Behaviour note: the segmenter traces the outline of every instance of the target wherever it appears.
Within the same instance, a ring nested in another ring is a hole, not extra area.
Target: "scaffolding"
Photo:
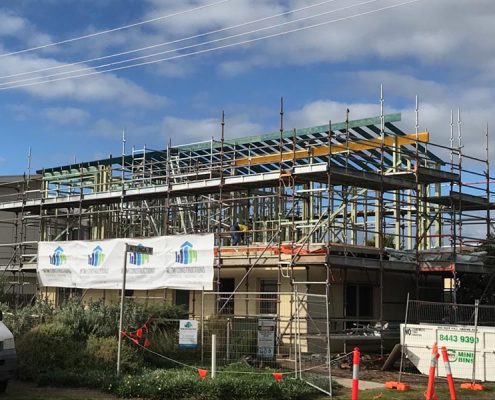
[[[400,114],[383,114],[383,95],[381,116],[351,121],[347,109],[344,122],[291,130],[284,129],[284,109],[281,101],[279,131],[262,135],[225,140],[227,125],[223,114],[219,125],[220,139],[175,146],[169,144],[165,150],[141,149],[125,155],[125,138],[121,156],[45,169],[38,172],[34,189],[25,178],[17,193],[0,198],[0,211],[9,214],[0,223],[15,225],[14,241],[0,245],[12,253],[1,269],[20,275],[36,271],[36,242],[62,240],[97,240],[121,237],[146,237],[192,233],[215,233],[215,273],[216,291],[221,292],[220,278],[230,268],[241,268],[245,273],[233,292],[243,286],[249,292],[249,274],[258,267],[277,268],[277,283],[279,290],[284,280],[296,285],[295,271],[306,271],[305,282],[311,287],[310,267],[324,272],[319,279],[331,289],[336,281],[345,282],[352,271],[362,271],[373,277],[379,298],[379,311],[373,320],[384,321],[384,275],[391,271],[409,275],[414,282],[416,298],[424,298],[431,275],[451,279],[450,292],[454,302],[459,273],[492,273],[476,255],[477,246],[490,236],[493,225],[490,213],[495,206],[486,129],[486,158],[478,158],[463,153],[460,112],[457,121],[457,141],[454,140],[455,123],[452,115],[450,145],[430,143],[430,134],[419,130],[417,104],[415,132],[407,133],[399,128]],[[344,331],[350,318],[344,313],[333,319],[335,330]],[[243,241],[233,246],[233,237],[238,234]],[[28,240],[26,231],[36,232],[34,239]],[[247,225],[247,231],[238,232],[240,224]],[[218,299],[217,312],[226,304]],[[356,323],[370,322],[363,318]]]

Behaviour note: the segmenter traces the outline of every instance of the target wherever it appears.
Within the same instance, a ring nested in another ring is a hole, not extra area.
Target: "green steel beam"
[[[224,141],[224,146],[232,145],[232,146],[280,139],[280,132],[273,132],[271,133],[245,137],[234,139]],[[381,124],[381,116],[349,121],[348,126],[346,122],[332,123],[332,131],[336,131],[348,128],[351,129],[357,127],[372,125],[377,125]],[[296,130],[296,136],[304,136],[328,131],[328,123],[327,125],[323,125],[299,129]],[[189,151],[195,151],[210,148],[211,146],[211,141],[188,145],[173,146],[177,149]],[[397,122],[401,121],[401,113],[396,113],[394,114],[389,114],[384,116],[385,123]],[[283,132],[283,138],[292,138],[294,134],[292,130],[287,130]],[[218,141],[214,148],[220,147]]]

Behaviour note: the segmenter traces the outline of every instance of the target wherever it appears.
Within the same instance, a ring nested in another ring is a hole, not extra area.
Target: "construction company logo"
[[[188,241],[186,241],[180,246],[180,250],[175,253],[176,257],[176,263],[187,265],[197,261],[197,251],[193,249],[193,245]]]
[[[56,266],[60,266],[66,263],[67,261],[67,257],[64,253],[63,247],[59,246],[55,249],[55,250],[53,254],[49,256],[50,264]]]
[[[184,324],[184,328],[193,328],[193,324],[189,321]]]
[[[449,362],[456,362],[458,357],[457,352],[456,350],[452,349],[448,349],[447,351]]]
[[[141,266],[146,264],[149,263],[150,259],[150,255],[137,252],[131,252],[129,256],[129,263],[136,266]],[[138,244],[138,247],[143,246],[142,244]]]
[[[179,250],[175,252],[175,265],[166,267],[166,271],[168,274],[172,274],[176,275],[175,279],[180,279],[179,276],[181,276],[187,279],[191,279],[190,276],[194,276],[194,279],[199,279],[193,275],[196,274],[205,274],[205,266],[197,265],[198,259],[198,251],[193,248],[194,247],[192,243],[188,241],[186,241],[181,245]]]
[[[102,249],[98,244],[93,250],[93,252],[89,255],[88,256],[88,265],[95,267],[99,267],[103,264],[105,256]]]

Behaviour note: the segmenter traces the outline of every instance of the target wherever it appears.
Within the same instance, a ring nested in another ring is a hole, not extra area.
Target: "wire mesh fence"
[[[331,395],[332,391],[331,385],[330,350],[329,323],[329,315],[327,295],[312,294],[302,293],[302,294],[295,292],[295,301],[296,337],[296,346],[298,353],[297,361],[296,363],[300,377],[308,383]]]
[[[331,387],[329,327],[327,295],[294,292],[236,293],[232,296],[226,293],[204,292],[203,305],[217,305],[217,310],[229,310],[229,315],[213,313],[203,320],[201,337],[203,361],[212,359],[212,334],[216,335],[216,362],[219,367],[234,363],[238,363],[257,368],[267,368],[288,372],[327,393],[331,393]]]
[[[486,305],[465,304],[442,303],[411,300],[409,303],[409,309],[407,317],[408,323],[415,324],[423,323],[436,324],[469,325],[474,325],[476,314],[478,318],[478,324],[485,326],[495,326],[495,307]]]
[[[453,377],[474,381],[495,381],[495,306],[471,304],[438,303],[413,300],[408,302],[405,322],[401,327],[401,341],[403,348],[403,356],[407,357],[422,373],[428,373],[432,346],[436,342],[439,348],[446,347],[449,357]],[[443,364],[439,363],[438,372],[439,376],[445,376],[446,372]]]
[[[266,292],[260,293],[252,292],[246,293],[238,292],[231,297],[231,293],[205,292],[203,301],[206,308],[204,312],[202,337],[201,341],[202,345],[203,359],[211,359],[212,348],[211,341],[212,334],[216,334],[216,344],[217,362],[218,366],[234,363],[240,363],[256,367],[261,367],[294,369],[295,329],[292,309],[294,306],[293,293],[273,292]],[[217,312],[223,308],[222,313]]]
[[[156,364],[166,367],[184,366],[195,369],[212,367],[219,368],[219,372],[227,372],[221,368],[229,366],[230,374],[234,363],[240,368],[238,373],[269,374],[284,374],[301,379],[325,393],[332,394],[330,364],[335,361],[330,359],[329,313],[328,294],[312,294],[295,292],[234,293],[204,292],[202,296],[202,312],[197,318],[177,319],[150,318],[143,326],[124,331],[123,335]],[[222,309],[227,310],[228,314],[218,313]]]

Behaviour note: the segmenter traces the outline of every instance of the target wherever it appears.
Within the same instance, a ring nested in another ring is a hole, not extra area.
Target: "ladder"
[[[194,222],[194,218],[191,210],[188,210],[187,203],[188,202],[187,197],[176,196],[172,198],[174,203],[177,205],[182,230],[186,235],[190,230],[189,234],[190,233],[195,231]],[[169,161],[169,171],[170,175],[169,178],[172,183],[179,183],[185,180],[181,176],[181,172],[180,159],[179,155],[171,155]]]

